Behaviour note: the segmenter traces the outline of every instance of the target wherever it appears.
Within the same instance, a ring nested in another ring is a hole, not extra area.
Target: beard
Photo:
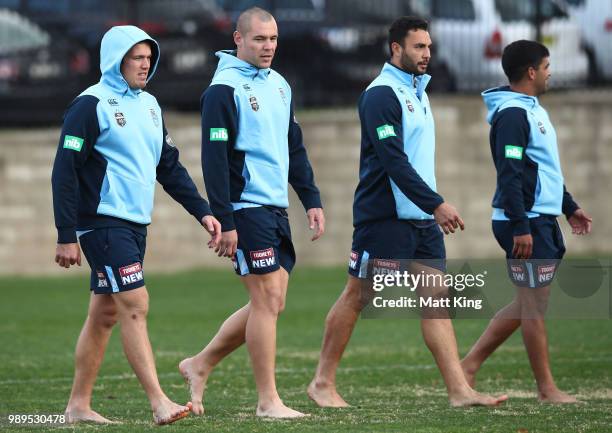
[[[418,63],[416,63],[404,52],[403,51],[400,59],[400,63],[403,70],[407,72],[416,76],[417,75],[422,75],[426,72],[423,72],[419,71],[419,68]]]

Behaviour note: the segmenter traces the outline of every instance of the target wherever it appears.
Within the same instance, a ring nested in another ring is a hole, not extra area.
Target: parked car
[[[480,90],[505,83],[506,79],[502,69],[500,59],[504,48],[508,43],[520,39],[536,39],[535,20],[535,2],[531,0],[413,0],[412,5],[416,12],[431,19],[431,32],[438,50],[438,57],[445,65],[449,75],[446,81],[453,87],[462,90]],[[586,54],[582,48],[580,30],[578,26],[568,15],[561,4],[553,0],[541,0],[543,42],[550,50],[552,69],[551,86],[556,87],[567,87],[580,85],[585,81],[588,71],[588,62]]]
[[[76,43],[58,35],[47,32],[26,18],[15,12],[5,9],[0,9],[0,121],[2,125],[21,123],[26,124],[54,121],[61,121],[61,114],[69,102],[74,98],[90,72],[90,59],[87,51]]]
[[[159,42],[162,54],[155,79],[151,81],[150,89],[164,107],[199,109],[199,95],[211,79],[215,67],[214,52],[231,41],[232,25],[228,15],[212,0],[56,0],[52,1],[36,0],[0,0],[0,6],[6,5],[22,12],[44,29],[60,32],[80,42],[87,50],[93,65],[86,84],[94,84],[99,78],[99,48],[102,37],[109,28],[115,25],[134,24],[146,31]]]
[[[570,13],[576,20],[579,24],[584,38],[585,48],[589,57],[590,77],[590,82],[599,82],[603,80],[612,80],[612,0],[566,0],[569,6]]]

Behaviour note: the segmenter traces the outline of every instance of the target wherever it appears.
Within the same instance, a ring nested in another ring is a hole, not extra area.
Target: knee
[[[99,327],[109,329],[113,327],[118,321],[118,316],[116,308],[112,307],[91,311],[89,315],[90,318],[96,327]]]
[[[284,310],[285,306],[285,298],[282,291],[280,288],[272,287],[262,287],[259,291],[259,299],[254,302],[253,306],[257,305],[261,308],[270,313],[275,315],[279,315]]]
[[[347,284],[341,296],[342,302],[351,309],[357,312],[361,311],[373,298],[376,292],[371,288],[367,287],[361,283],[358,279],[351,279]]]

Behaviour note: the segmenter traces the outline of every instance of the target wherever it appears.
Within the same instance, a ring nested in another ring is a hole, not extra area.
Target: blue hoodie
[[[301,130],[293,114],[291,88],[282,76],[272,69],[260,69],[236,57],[234,51],[220,51],[216,53],[220,60],[211,84],[202,95],[201,103],[202,117],[202,165],[206,188],[213,213],[221,221],[223,231],[234,230],[233,211],[246,207],[263,206],[288,208],[288,182],[293,186],[305,209],[322,207],[319,192],[314,182],[314,176],[303,142]]]
[[[547,113],[536,97],[512,91],[508,86],[486,90],[482,95],[488,110],[487,121],[491,125],[490,138],[491,151],[497,172],[497,186],[493,201],[493,220],[511,220],[514,236],[530,233],[528,219],[542,215],[558,216],[562,213],[570,217],[578,207],[565,187],[558,150],[556,133]]]
[[[359,113],[361,124],[361,145],[359,183],[355,192],[353,211],[353,225],[357,226],[369,222],[386,219],[420,220],[433,222],[433,212],[444,200],[436,191],[435,166],[435,127],[433,115],[425,89],[431,77],[427,75],[415,76],[387,62],[379,75],[362,94],[359,101]]]
[[[112,27],[104,36],[101,45],[100,82],[88,88],[73,101],[65,113],[63,126],[52,175],[54,210],[59,243],[76,242],[76,231],[104,227],[125,225],[143,231],[145,226],[150,223],[154,199],[155,181],[159,181],[167,192],[200,221],[203,216],[211,213],[207,203],[199,194],[192,180],[178,160],[178,150],[174,146],[165,128],[161,110],[155,98],[146,91],[130,88],[120,71],[122,59],[135,44],[146,41],[152,47],[152,58],[147,82],[153,77],[159,61],[159,48],[157,43],[139,28],[132,26]]]

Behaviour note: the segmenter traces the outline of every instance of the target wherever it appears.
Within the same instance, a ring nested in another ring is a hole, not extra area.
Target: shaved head
[[[254,17],[258,18],[262,22],[266,23],[274,19],[270,13],[265,10],[258,7],[252,7],[242,12],[238,18],[237,22],[236,31],[245,36],[252,28],[252,21]]]

